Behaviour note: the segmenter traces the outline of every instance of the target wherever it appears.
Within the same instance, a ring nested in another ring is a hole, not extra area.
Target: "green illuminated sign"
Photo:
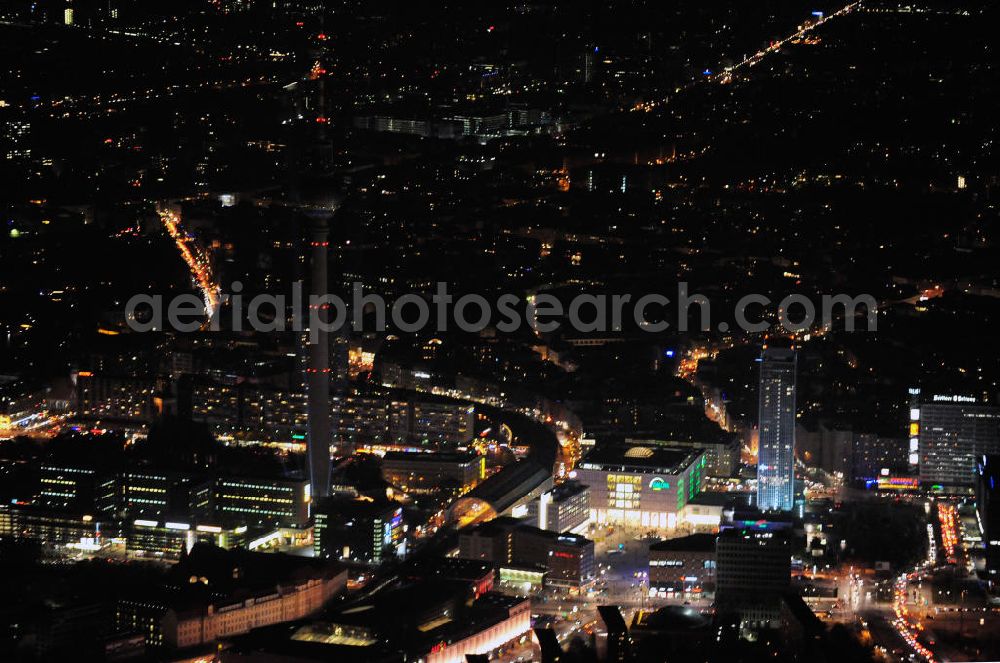
[[[659,477],[655,477],[650,481],[649,486],[651,490],[655,491],[670,490],[670,484],[666,481]]]

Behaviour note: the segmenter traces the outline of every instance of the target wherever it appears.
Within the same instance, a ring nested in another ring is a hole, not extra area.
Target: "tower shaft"
[[[314,342],[309,343],[306,381],[308,417],[307,445],[312,496],[313,500],[329,496],[331,471],[330,446],[332,442],[330,400],[329,332],[322,325],[313,334]],[[309,304],[310,322],[317,319],[327,320],[328,311],[315,309],[322,296],[327,294],[327,257],[329,229],[327,214],[310,214],[310,225],[311,295]]]

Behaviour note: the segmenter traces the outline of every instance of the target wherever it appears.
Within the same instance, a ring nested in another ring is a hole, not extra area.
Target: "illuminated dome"
[[[638,446],[637,447],[633,447],[627,450],[624,455],[627,458],[649,458],[653,456],[654,452],[651,448]]]

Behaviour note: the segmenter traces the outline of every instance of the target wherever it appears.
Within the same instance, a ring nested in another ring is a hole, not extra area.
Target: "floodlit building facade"
[[[796,406],[795,392],[796,384],[796,355],[795,350],[765,347],[760,362],[758,472],[758,506],[761,510],[791,511],[794,504],[794,461]]]
[[[918,463],[920,480],[923,487],[938,491],[949,491],[969,492],[975,483],[976,462],[983,455],[1000,454],[1000,408],[973,396],[949,394],[920,394],[920,390],[911,390],[911,400],[909,429],[911,454]]]
[[[703,449],[634,446],[630,447],[598,446],[576,467],[577,480],[590,488],[591,520],[598,524],[623,524],[653,528],[672,528],[677,525],[680,513],[688,502],[700,492],[705,466],[705,454]]]

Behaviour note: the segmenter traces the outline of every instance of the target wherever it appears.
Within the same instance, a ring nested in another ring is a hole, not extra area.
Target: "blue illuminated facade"
[[[795,401],[796,355],[795,350],[765,347],[760,364],[758,471],[757,504],[761,511],[791,511],[794,503],[794,458],[796,407]]]

